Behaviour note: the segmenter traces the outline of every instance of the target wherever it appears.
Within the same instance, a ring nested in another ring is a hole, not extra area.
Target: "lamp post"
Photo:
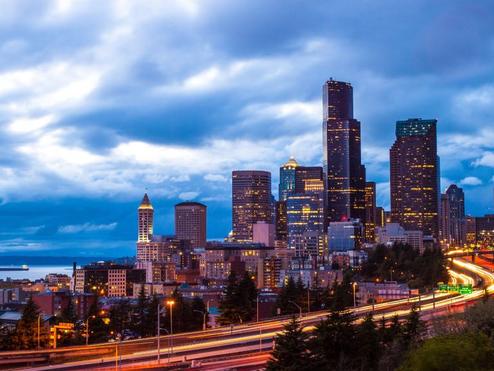
[[[197,312],[203,315],[203,331],[207,330],[206,329],[206,318],[207,312],[205,311],[203,311],[195,309],[195,310],[192,311]]]
[[[302,317],[302,308],[296,303],[292,301],[288,301],[288,303],[290,303],[296,306],[299,310],[299,316],[301,320]]]
[[[41,315],[39,312],[37,320],[37,348],[39,351],[40,347],[40,335],[41,319]]]
[[[161,309],[160,304],[158,301],[157,308],[157,363],[159,366],[160,362],[160,333],[161,335],[160,328],[160,313]]]
[[[173,354],[173,306],[175,303],[175,301],[173,300],[167,300],[166,304],[170,306],[170,329],[171,347],[171,354]]]
[[[86,346],[88,345],[89,337],[89,320],[90,318],[94,319],[95,317],[95,315],[91,315],[93,316],[88,316],[85,322],[86,326]]]
[[[357,283],[355,282],[352,283],[353,293],[353,304],[355,308],[356,306],[356,287]]]

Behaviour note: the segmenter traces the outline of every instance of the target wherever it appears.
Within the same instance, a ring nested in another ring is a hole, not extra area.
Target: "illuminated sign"
[[[453,285],[443,284],[439,284],[438,287],[439,291],[444,292],[457,292],[461,294],[470,294],[474,291],[471,284],[463,284]]]

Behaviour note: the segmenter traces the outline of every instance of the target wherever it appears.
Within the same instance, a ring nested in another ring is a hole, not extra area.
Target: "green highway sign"
[[[461,294],[470,294],[474,291],[471,284],[463,284],[453,285],[443,284],[439,284],[438,287],[439,291],[444,292],[457,292]]]

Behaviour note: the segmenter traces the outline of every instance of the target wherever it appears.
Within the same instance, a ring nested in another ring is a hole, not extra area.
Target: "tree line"
[[[66,307],[53,321],[53,325],[63,322],[74,323],[74,330],[60,331],[57,337],[57,346],[79,345],[85,344],[87,335],[88,344],[105,342],[111,339],[125,339],[126,334],[132,337],[148,337],[157,335],[158,305],[160,303],[160,320],[161,334],[171,333],[170,322],[170,307],[163,298],[156,295],[150,297],[146,296],[143,288],[141,288],[136,304],[132,304],[130,300],[125,299],[114,305],[107,311],[102,308],[99,300],[95,300],[89,309],[86,318],[81,320],[77,316],[74,304],[71,299]],[[0,350],[11,350],[36,349],[38,344],[38,318],[42,313],[30,296],[20,319],[14,330],[0,329]],[[199,330],[203,328],[203,315],[207,310],[203,300],[197,297],[192,300],[186,300],[176,289],[167,300],[173,300],[173,333]],[[41,321],[40,332],[40,348],[45,348],[49,346],[49,335],[48,330]]]
[[[413,308],[407,318],[401,321],[396,317],[388,323],[383,319],[375,321],[370,313],[360,324],[351,314],[334,311],[310,333],[306,332],[295,317],[285,326],[284,332],[275,339],[275,345],[267,365],[267,371],[284,370],[288,371],[321,370],[348,371],[388,371],[392,370],[409,371],[494,370],[494,313],[494,299],[479,303],[462,313],[431,320],[427,325],[420,319],[419,312]]]

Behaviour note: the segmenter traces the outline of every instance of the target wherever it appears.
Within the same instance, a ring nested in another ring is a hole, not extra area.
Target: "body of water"
[[[62,265],[64,266],[29,266],[29,270],[25,271],[0,271],[0,279],[6,280],[9,276],[12,279],[29,279],[32,281],[43,278],[44,279],[47,274],[52,273],[66,274],[70,276],[72,273],[72,266]]]

